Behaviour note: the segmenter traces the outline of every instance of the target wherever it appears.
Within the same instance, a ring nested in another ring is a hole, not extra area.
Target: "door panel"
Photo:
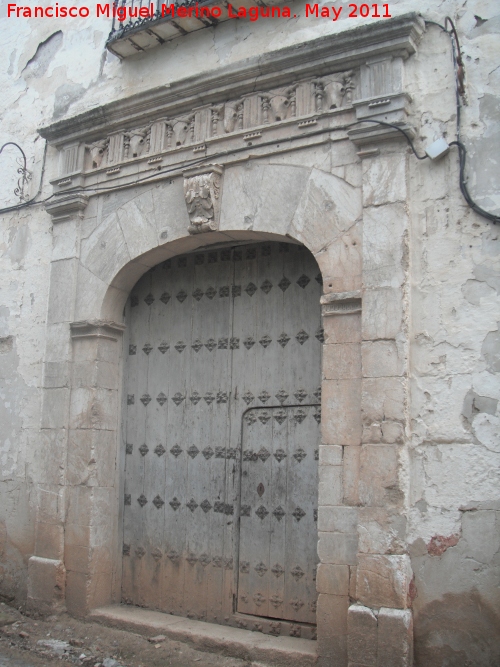
[[[314,576],[317,559],[317,444],[319,436],[319,406],[300,406],[266,409],[261,408],[251,409],[244,414],[243,422],[239,560],[238,612],[306,623],[315,623],[316,594]]]
[[[175,258],[149,271],[136,285],[127,303],[127,316],[124,433],[126,452],[123,525],[124,545],[122,600],[192,618],[233,624],[235,611],[313,624],[316,535],[314,513],[317,503],[317,465],[314,454],[319,444],[319,395],[322,334],[319,305],[321,287],[316,262],[304,248],[287,244],[267,243],[201,252]],[[261,476],[265,498],[272,510],[281,505],[286,514],[282,519],[248,521],[238,515],[240,505],[255,505],[254,488]],[[242,579],[241,561],[255,561],[258,547],[265,553],[255,565],[282,563],[285,575]],[[244,449],[286,453],[280,464],[274,454],[264,461],[245,461]],[[253,601],[249,607],[236,602],[238,579]],[[303,561],[295,563],[289,540],[301,546]],[[299,465],[293,455],[300,447],[307,453]],[[305,574],[294,578],[293,567],[300,565]],[[298,519],[292,515],[297,506],[307,513]],[[267,602],[255,603],[254,596],[260,592]],[[274,595],[282,597],[283,605],[271,603]],[[254,414],[255,424],[246,422]]]

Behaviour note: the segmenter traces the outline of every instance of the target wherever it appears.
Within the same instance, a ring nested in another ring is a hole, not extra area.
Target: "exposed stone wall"
[[[319,513],[319,614],[332,631],[319,639],[325,655],[349,657],[351,667],[411,664],[410,638],[414,622],[416,666],[435,667],[444,663],[487,667],[500,661],[500,600],[498,596],[500,412],[499,229],[470,211],[459,192],[456,150],[439,163],[419,162],[395,140],[361,160],[350,142],[333,144],[319,160],[317,148],[233,166],[225,175],[221,229],[289,234],[305,243],[314,253],[323,273],[327,294],[363,289],[363,312],[326,325],[325,398],[338,420],[325,424],[320,493],[325,508]],[[77,614],[83,598],[97,605],[116,584],[113,555],[102,548],[103,535],[117,527],[101,521],[97,507],[114,507],[115,460],[109,460],[106,474],[87,463],[115,437],[106,413],[91,413],[96,377],[106,373],[106,399],[99,404],[117,410],[119,356],[116,345],[100,340],[71,343],[69,322],[101,317],[94,309],[115,279],[116,320],[133,271],[120,283],[119,269],[164,241],[184,237],[188,222],[179,182],[168,187],[148,186],[91,199],[83,218],[51,227],[50,216],[38,207],[0,216],[1,271],[0,350],[2,384],[0,391],[0,594],[20,604],[47,598],[47,589],[27,589],[28,560],[35,551],[35,520],[38,524],[38,551],[30,566],[63,605],[65,584],[74,596],[65,602]],[[2,83],[2,141],[16,140],[24,147],[34,171],[30,194],[35,195],[41,176],[43,149],[36,127],[184,77],[219,68],[255,54],[353,27],[362,20],[318,21],[302,18],[286,22],[227,22],[121,63],[102,48],[109,28],[108,21],[12,20],[4,37],[10,62]],[[393,14],[414,10],[442,23],[447,13],[456,20],[465,57],[468,106],[463,110],[463,135],[470,152],[468,185],[481,206],[500,211],[498,188],[499,12],[496,1],[435,2],[392,1]],[[417,150],[442,134],[455,139],[455,96],[449,37],[430,25],[417,52],[405,65],[405,87],[413,97],[411,123],[417,127]],[[311,205],[326,193],[341,204],[348,225],[334,232],[323,208]],[[42,196],[51,195],[50,181],[58,175],[57,151],[48,147]],[[7,176],[0,193],[2,205],[14,203],[15,177]],[[279,181],[281,191],[295,194],[277,201],[271,187],[258,203],[251,194]],[[323,248],[322,230],[340,241]],[[77,363],[95,361],[92,378]],[[166,225],[160,212],[179,211]],[[70,402],[70,382],[80,385]],[[145,267],[140,260],[134,268],[138,278]],[[161,254],[148,256],[149,266],[158,262]],[[42,385],[51,400],[42,406]],[[3,164],[13,166],[13,150]],[[341,385],[344,404],[336,404]],[[401,647],[387,656],[386,646]],[[189,239],[177,252],[191,248]]]

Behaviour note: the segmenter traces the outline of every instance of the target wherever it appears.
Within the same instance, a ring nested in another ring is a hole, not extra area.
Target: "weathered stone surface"
[[[400,506],[404,498],[404,493],[400,481],[401,463],[400,458],[402,450],[399,445],[363,445],[360,454],[359,499],[363,504],[374,507]]]
[[[344,451],[343,479],[344,487],[344,502],[348,505],[354,506],[359,504],[359,483],[361,446],[345,446]]]
[[[340,179],[317,169],[313,169],[299,203],[288,232],[304,243],[315,255],[325,245],[324,239],[333,239],[344,236],[361,215],[362,207],[361,198],[359,190]]]
[[[327,532],[356,533],[357,529],[358,515],[358,508],[341,506],[335,507],[330,507],[320,506],[318,510],[318,530]]]
[[[382,607],[379,611],[378,618],[377,667],[412,667],[413,663],[413,622],[412,613],[410,609],[401,610]]]
[[[407,523],[406,518],[399,510],[389,510],[384,507],[367,507],[359,509],[359,523],[358,527],[359,539],[359,547],[360,553],[386,554],[399,554],[404,552],[406,548],[406,527]]]
[[[403,308],[402,289],[395,287],[380,287],[380,288],[365,289],[363,296],[362,327],[363,340],[391,339],[395,339],[402,327],[403,313]]]
[[[324,318],[325,344],[357,343],[361,341],[361,319],[360,314],[344,314],[346,315],[328,317]]]
[[[324,593],[329,595],[346,596],[349,594],[349,566],[345,565],[336,565],[319,563],[317,573],[317,582],[316,584],[318,593]]]
[[[320,505],[340,505],[342,502],[343,489],[342,480],[342,466],[322,466],[319,467],[319,480],[318,501]]]
[[[332,661],[342,664],[346,661],[347,655],[347,612],[349,604],[349,598],[346,596],[330,595],[319,593],[318,598],[317,612],[318,628],[321,628],[318,633],[318,646],[320,655],[324,658],[328,658]]]
[[[383,287],[400,288],[405,279],[408,259],[407,245],[408,241],[408,217],[403,204],[392,204],[364,210],[363,218],[363,283],[365,287]]]
[[[319,465],[331,465],[338,466],[342,465],[343,459],[343,447],[338,445],[320,445],[319,450]]]
[[[359,603],[376,608],[384,606],[400,609],[406,609],[409,604],[409,591],[412,574],[409,557],[405,555],[394,556],[372,555],[365,555],[359,554],[358,559],[356,588]]]
[[[319,532],[318,553],[321,563],[334,564],[356,565],[357,561],[358,537],[357,533],[341,533]]]
[[[360,444],[361,436],[360,412],[361,394],[361,380],[327,380],[322,382],[322,403],[324,416],[322,420],[322,439],[325,444],[352,445]]]
[[[63,605],[65,596],[65,570],[63,561],[33,556],[29,559],[28,568],[28,607],[34,610],[48,611],[54,609]]]
[[[364,341],[361,346],[362,358],[363,377],[367,378],[397,376],[403,375],[405,370],[405,358],[403,345],[397,341]]]
[[[365,206],[378,206],[392,202],[403,202],[406,198],[406,158],[404,154],[381,155],[375,160],[370,160],[363,162],[363,202]]]
[[[361,350],[359,344],[335,344],[333,345],[325,345],[323,349],[323,367],[324,377],[329,380],[354,379],[362,377],[361,362]]]
[[[401,442],[404,434],[403,427],[405,419],[406,384],[404,378],[389,377],[383,378],[362,379],[362,387],[361,405],[363,424],[363,442]]]
[[[349,607],[348,614],[348,650],[349,664],[353,663],[363,665],[376,667],[377,663],[377,616],[370,608],[355,604]]]

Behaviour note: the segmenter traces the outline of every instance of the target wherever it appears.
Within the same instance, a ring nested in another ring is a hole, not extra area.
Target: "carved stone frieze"
[[[188,228],[190,235],[218,230],[219,225],[221,192],[223,167],[219,165],[210,165],[184,171],[184,192],[189,218],[191,223]]]
[[[244,131],[244,141],[255,141],[262,137],[262,131],[248,132],[254,128],[324,114],[336,109],[352,107],[354,93],[358,76],[354,69],[321,77],[300,80],[291,85],[266,91],[245,94],[240,99],[230,100],[220,104],[194,108],[191,112],[177,117],[160,119],[145,126],[119,131],[85,145],[85,172],[91,172],[105,168],[108,175],[116,174],[114,165],[150,155],[149,165],[162,160],[157,155],[191,145],[195,153],[206,149],[205,141]]]

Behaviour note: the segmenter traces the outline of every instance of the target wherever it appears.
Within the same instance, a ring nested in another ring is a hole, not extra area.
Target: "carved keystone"
[[[188,230],[190,234],[194,234],[219,230],[221,189],[223,169],[221,165],[212,164],[188,170],[183,173],[184,179],[184,192],[190,223]]]

